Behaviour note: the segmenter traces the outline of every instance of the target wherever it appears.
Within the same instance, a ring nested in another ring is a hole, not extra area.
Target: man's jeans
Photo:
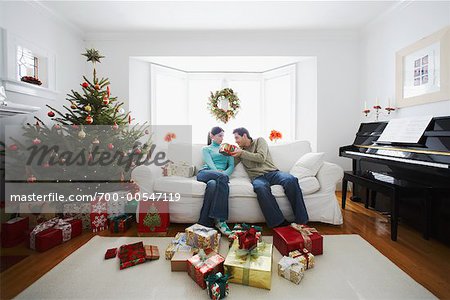
[[[204,196],[204,200],[200,215],[198,222],[200,224],[209,227],[213,227],[215,219],[219,219],[220,221],[224,221],[228,220],[228,214],[229,184],[228,186],[229,178],[225,173],[211,170],[200,170],[197,175],[197,180],[207,184]]]
[[[275,227],[283,223],[285,219],[282,212],[279,207],[277,202],[271,191],[270,185],[279,185],[283,186],[286,195],[292,207],[295,218],[295,222],[299,224],[306,224],[308,221],[308,216],[299,184],[297,178],[288,173],[279,171],[272,171],[259,176],[252,181],[253,187],[263,214],[269,227]]]

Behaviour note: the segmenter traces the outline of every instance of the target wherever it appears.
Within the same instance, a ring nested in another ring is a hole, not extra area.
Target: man
[[[236,143],[241,147],[231,154],[235,159],[235,164],[242,163],[250,178],[260,206],[266,220],[267,225],[272,228],[276,227],[289,225],[279,207],[271,191],[270,185],[282,185],[286,195],[292,207],[295,218],[295,222],[299,224],[304,224],[308,222],[308,216],[299,184],[297,178],[288,173],[279,171],[273,163],[268,147],[267,142],[261,137],[254,140],[250,137],[248,130],[244,128],[238,128],[233,131]]]

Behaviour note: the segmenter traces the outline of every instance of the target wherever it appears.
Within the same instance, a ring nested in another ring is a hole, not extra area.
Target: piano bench
[[[425,223],[423,235],[425,239],[429,239],[429,235],[431,226],[431,207],[432,191],[431,187],[412,182],[402,179],[398,179],[393,177],[388,174],[367,171],[363,172],[345,171],[342,184],[342,209],[345,209],[348,183],[349,181],[357,185],[360,185],[372,191],[374,196],[377,191],[390,197],[391,201],[391,240],[396,241],[397,239],[397,235],[400,200],[400,194],[406,191],[410,192],[412,191],[424,194],[424,205],[423,216]],[[369,197],[366,197],[365,203],[365,207],[368,208]]]

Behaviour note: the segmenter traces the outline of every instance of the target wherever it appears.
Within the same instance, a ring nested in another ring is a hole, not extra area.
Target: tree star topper
[[[87,57],[87,61],[90,61],[94,63],[95,64],[96,62],[100,63],[100,59],[104,58],[104,56],[100,55],[99,51],[93,48],[91,49],[86,49],[86,53],[83,53],[82,55]]]

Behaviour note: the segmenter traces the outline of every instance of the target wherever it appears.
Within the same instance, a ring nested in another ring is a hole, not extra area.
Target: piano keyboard
[[[402,158],[393,157],[376,155],[372,154],[363,153],[351,151],[344,151],[344,153],[346,153],[359,156],[369,157],[386,160],[395,161],[412,164],[421,165],[446,169],[449,169],[449,165],[438,163],[413,160]]]

